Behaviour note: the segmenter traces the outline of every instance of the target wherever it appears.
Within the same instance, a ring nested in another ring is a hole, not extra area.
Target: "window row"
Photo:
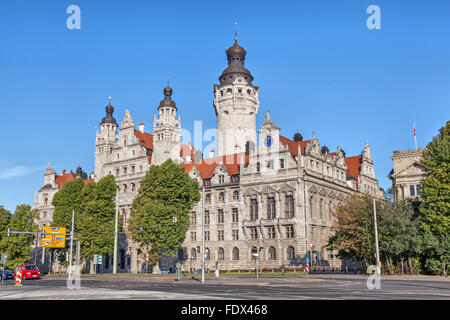
[[[294,199],[292,195],[286,195],[284,201],[284,218],[293,218],[295,214],[294,205]],[[270,196],[267,198],[266,219],[275,219],[277,216],[277,208],[275,198]],[[258,203],[257,199],[250,199],[250,220],[254,221],[258,219]]]
[[[270,246],[267,251],[267,260],[277,260],[277,252],[276,247]],[[295,254],[295,250],[293,246],[289,246],[286,250],[286,260],[296,260]],[[236,261],[240,260],[240,250],[236,247],[234,247],[231,252],[230,260]],[[220,247],[217,250],[217,260],[221,261],[226,260],[227,256],[226,256],[224,248]],[[197,256],[202,257],[198,248],[191,248],[190,260],[197,260]],[[253,247],[250,252],[251,258],[253,260],[260,259],[260,256],[256,247]],[[211,251],[209,248],[205,248],[205,260],[211,260]]]
[[[294,226],[292,225],[286,225],[288,226],[284,226],[284,232],[285,230],[284,237],[286,239],[291,239],[295,237]],[[275,239],[276,235],[275,226],[267,226],[266,228],[265,226],[266,238],[269,239]],[[257,240],[259,237],[258,227],[250,227],[248,228],[249,234],[249,239],[252,240]],[[282,236],[281,234],[280,237]]]

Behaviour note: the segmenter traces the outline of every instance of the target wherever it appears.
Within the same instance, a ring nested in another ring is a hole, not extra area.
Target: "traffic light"
[[[10,237],[10,230],[8,227],[7,232],[7,237]]]

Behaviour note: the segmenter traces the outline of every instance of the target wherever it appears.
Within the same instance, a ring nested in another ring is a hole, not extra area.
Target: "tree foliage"
[[[117,188],[114,176],[108,175],[96,183],[92,182],[85,184],[83,180],[79,178],[66,183],[54,196],[52,203],[55,207],[55,211],[53,219],[53,225],[67,228],[68,232],[71,230],[72,210],[75,211],[74,233],[76,239],[80,240],[81,258],[93,259],[94,254],[100,254],[104,255],[112,252],[114,244],[115,210],[115,197]],[[119,225],[118,232],[122,229],[121,219],[119,218]],[[58,251],[63,252],[68,249],[69,241],[66,241],[66,249]],[[59,259],[63,260],[65,254],[61,254]]]
[[[439,130],[439,134],[428,144],[426,149],[423,154],[422,164],[425,166],[426,177],[423,182],[422,193],[421,195],[423,200],[419,210],[421,214],[420,218],[423,228],[430,231],[438,236],[443,235],[448,235],[450,232],[450,121],[448,121],[444,127]]]
[[[11,234],[10,237],[6,237],[6,231],[1,230],[2,232],[2,236],[0,240],[0,253],[6,253],[8,256],[6,267],[10,269],[14,269],[16,265],[27,263],[30,259],[31,247],[32,242],[36,239],[36,234]],[[37,211],[32,209],[29,205],[22,204],[17,206],[13,216],[6,210],[0,207],[0,228],[5,230],[8,228],[12,231],[38,232],[37,227],[34,223],[34,219],[37,218]]]
[[[77,216],[76,221],[76,227],[75,234],[81,245],[81,257],[92,259],[95,254],[100,254],[105,255],[113,252],[114,246],[115,210],[115,199],[117,187],[114,176],[108,175],[96,183],[92,182],[87,183],[82,190],[81,195],[82,201],[80,207],[80,212]],[[120,232],[122,219],[118,219],[119,227],[117,232]]]
[[[200,200],[199,185],[197,181],[189,177],[183,166],[175,164],[171,159],[159,166],[152,165],[141,183],[137,197],[133,200],[131,216],[128,222],[130,236],[144,247],[150,247],[153,254],[157,252],[161,254],[174,254],[181,246],[185,238],[185,235],[189,227],[189,212],[194,204]],[[177,217],[177,222],[173,223],[173,217]]]

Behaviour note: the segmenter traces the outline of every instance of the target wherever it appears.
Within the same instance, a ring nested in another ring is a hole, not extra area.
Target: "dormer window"
[[[224,175],[219,175],[219,183],[222,184],[224,183]]]

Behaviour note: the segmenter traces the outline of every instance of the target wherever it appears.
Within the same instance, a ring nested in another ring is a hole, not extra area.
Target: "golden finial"
[[[109,101],[109,105],[111,105],[111,96],[108,97]]]
[[[236,43],[238,39],[237,34],[237,22],[235,22],[235,38],[234,39]]]
[[[167,86],[170,87],[170,77],[168,77],[167,82]]]

